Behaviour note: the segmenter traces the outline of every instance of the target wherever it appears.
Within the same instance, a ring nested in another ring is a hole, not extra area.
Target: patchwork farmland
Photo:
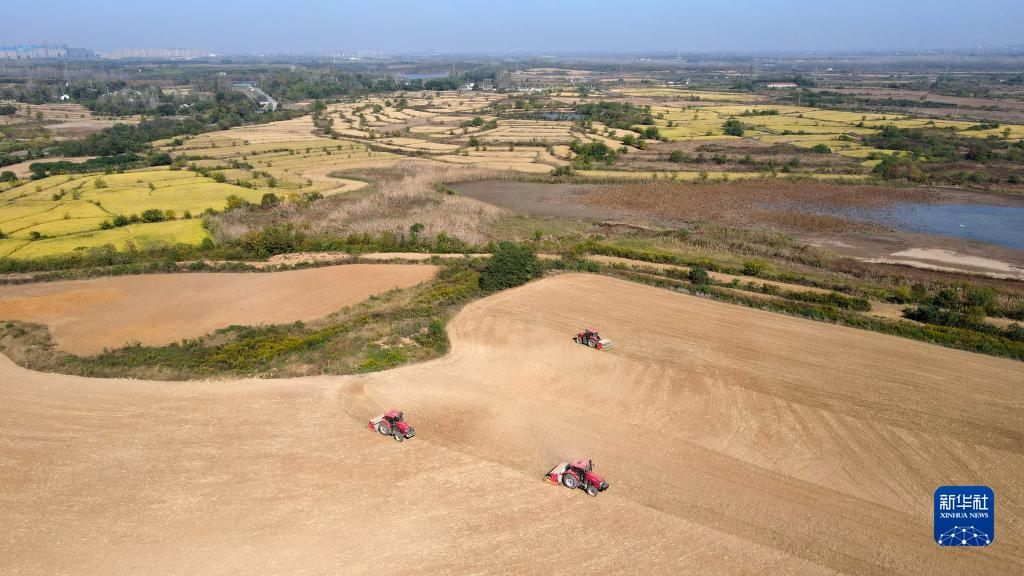
[[[197,245],[209,236],[199,218],[206,209],[221,210],[226,206],[228,197],[233,196],[258,203],[261,192],[215,181],[193,172],[149,169],[121,174],[78,176],[53,176],[4,191],[0,205],[0,229],[6,237],[0,241],[0,255],[28,259],[67,253],[82,249],[112,245],[118,249],[143,249],[179,243]]]
[[[1024,55],[1012,48],[916,53],[458,55],[365,53],[222,55],[186,50],[124,50],[102,55],[46,46],[0,52],[0,574],[371,574],[399,570],[431,574],[714,574],[900,575],[1016,574],[1021,569],[1024,379]],[[956,541],[933,525],[933,496],[938,486],[988,486],[1000,501],[990,527],[970,527],[983,550],[945,550]],[[399,30],[353,6],[307,11],[348,43],[351,21],[377,41]],[[276,36],[243,25],[270,13],[253,4],[232,11],[232,26],[264,43],[317,40],[288,32],[290,6],[275,6]],[[670,21],[667,3],[654,11],[628,6],[610,28],[644,32]],[[444,2],[411,13],[410,43],[446,8]],[[507,11],[451,38],[494,34],[520,13]],[[578,24],[553,4],[535,25]],[[640,11],[647,23],[631,27],[626,15]],[[847,27],[880,25],[847,18]]]

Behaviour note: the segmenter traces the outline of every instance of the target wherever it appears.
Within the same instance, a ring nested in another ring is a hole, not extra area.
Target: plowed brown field
[[[112,277],[75,281],[8,286],[0,286],[0,320],[19,320],[47,324],[56,343],[63,349],[78,354],[90,354],[136,342],[147,345],[161,345],[199,336],[230,325],[270,324],[313,320],[387,290],[411,286],[431,278],[437,267],[422,265],[356,264],[272,273],[216,273],[166,274]]]
[[[451,324],[452,353],[436,361],[372,375],[267,381],[165,383],[58,376],[27,371],[0,360],[0,573],[25,574],[379,574],[382,570],[435,574],[998,574],[1019,573],[1024,565],[1022,522],[1024,495],[1024,369],[1020,363],[715,302],[599,276],[567,273],[469,304]],[[940,549],[931,539],[932,492],[942,484],[991,484],[997,499],[995,542],[986,549]],[[572,456],[591,456],[612,487],[597,498],[544,483],[541,476],[554,464]],[[401,407],[417,430],[416,439],[400,444],[365,429],[366,419],[389,406]],[[617,343],[605,353],[573,344],[568,338],[586,323]]]

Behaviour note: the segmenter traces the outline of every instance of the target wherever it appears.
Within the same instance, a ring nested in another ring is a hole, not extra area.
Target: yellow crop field
[[[361,143],[327,138],[314,134],[312,122],[308,117],[230,130],[189,138],[177,146],[171,141],[162,141],[163,149],[173,156],[185,155],[198,167],[217,170],[230,182],[243,183],[251,187],[261,195],[268,192],[286,195],[292,193],[318,193],[326,195],[352,191],[365,186],[363,182],[332,177],[332,173],[391,165],[403,157],[391,153],[371,150]],[[404,149],[395,145],[396,150]],[[373,141],[379,145],[383,141]]]
[[[982,138],[993,136],[1015,140],[1024,139],[1024,125],[1002,125],[996,128],[974,129],[978,125],[971,122],[915,118],[900,114],[862,113],[818,109],[813,107],[765,104],[753,105],[738,105],[734,104],[705,106],[687,105],[674,106],[662,104],[650,107],[656,126],[663,137],[677,141],[693,141],[735,139],[723,133],[723,124],[732,117],[744,125],[744,138],[773,143],[786,143],[804,147],[825,144],[835,152],[845,156],[863,158],[872,153],[892,154],[893,151],[869,147],[850,140],[877,133],[882,126],[891,125],[901,128],[953,128],[962,136]],[[637,89],[629,92],[648,91],[658,89]]]
[[[262,192],[215,181],[193,172],[149,169],[120,174],[76,176],[53,176],[5,190],[0,196],[0,229],[6,238],[0,242],[0,254],[22,259],[66,252],[111,243],[122,248],[132,241],[137,246],[184,242],[196,244],[206,237],[199,220],[185,218],[198,216],[207,209],[223,210],[229,196],[233,195],[258,203]],[[100,226],[112,222],[119,215],[130,217],[154,209],[160,211],[165,221],[132,224],[104,230]]]
[[[197,245],[209,236],[200,219],[191,219],[129,225],[108,230],[96,230],[88,232],[31,241],[15,239],[0,240],[0,255],[20,259],[30,259],[71,253],[77,250],[100,247],[109,244],[120,250],[133,248],[144,249],[180,244]]]

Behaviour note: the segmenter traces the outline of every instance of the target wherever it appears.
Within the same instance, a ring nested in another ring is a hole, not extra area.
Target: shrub
[[[738,120],[734,118],[729,118],[723,125],[723,133],[726,135],[741,137],[744,135],[745,129],[743,124]]]
[[[692,283],[700,285],[707,284],[710,278],[708,272],[702,267],[698,265],[693,265],[690,269],[687,275],[688,278]]]
[[[712,272],[716,272],[720,270],[719,266],[713,261],[707,258],[701,258],[697,263],[698,266],[708,271]],[[685,239],[688,236],[685,234],[681,237]],[[682,232],[686,232],[684,229]]]
[[[260,204],[262,208],[270,208],[278,206],[280,203],[280,198],[276,194],[272,193],[266,193],[262,196]]]
[[[161,209],[147,209],[141,213],[140,218],[143,223],[152,223],[164,221],[166,218],[166,214]]]
[[[813,145],[810,149],[811,152],[817,154],[829,154],[833,151],[825,144],[819,144],[821,143]]]
[[[919,162],[893,154],[888,156],[883,157],[881,162],[873,170],[874,173],[879,175],[885,179],[905,179],[916,182],[923,182],[927,180],[927,175],[924,171]]]
[[[449,344],[445,328],[445,323],[443,319],[435,317],[431,319],[427,327],[426,333],[418,334],[413,338],[415,342],[421,346],[434,350],[439,353],[443,353],[448,350]]]
[[[496,291],[521,285],[540,275],[541,268],[534,252],[526,247],[521,247],[509,242],[503,242],[488,262],[481,273],[479,281],[480,288],[486,291]]]
[[[581,166],[589,166],[592,161],[597,162],[603,162],[607,164],[613,164],[617,153],[611,148],[602,142],[582,143],[575,139],[570,145],[570,149],[575,153],[574,164]]]
[[[17,180],[17,177],[13,171],[4,171],[0,173],[0,182],[13,182]]]
[[[229,211],[244,208],[251,206],[251,203],[240,197],[236,195],[229,195],[226,199],[226,204],[225,211]]]
[[[767,268],[767,263],[758,259],[754,259],[744,263],[743,270],[743,275],[754,276],[758,276],[764,272]]]
[[[282,226],[271,226],[259,231],[250,232],[242,236],[239,241],[240,245],[249,252],[257,256],[262,257],[291,252],[301,251],[305,245],[306,237],[304,233],[287,224]]]

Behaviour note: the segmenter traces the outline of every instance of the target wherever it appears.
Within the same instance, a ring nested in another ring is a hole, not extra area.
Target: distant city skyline
[[[438,53],[570,53],[709,52],[880,51],[934,49],[960,50],[1023,44],[1024,3],[1013,0],[902,0],[897,2],[877,0],[843,3],[801,0],[721,0],[713,4],[704,2],[636,0],[632,2],[523,0],[497,8],[495,4],[468,0],[424,2],[396,0],[386,3],[293,1],[285,4],[263,0],[208,2],[181,0],[172,4],[95,0],[90,2],[51,0],[45,7],[18,2],[4,8],[6,25],[0,32],[0,45],[55,43],[107,52],[116,50],[187,49],[225,54],[359,52],[379,52],[391,54]]]

